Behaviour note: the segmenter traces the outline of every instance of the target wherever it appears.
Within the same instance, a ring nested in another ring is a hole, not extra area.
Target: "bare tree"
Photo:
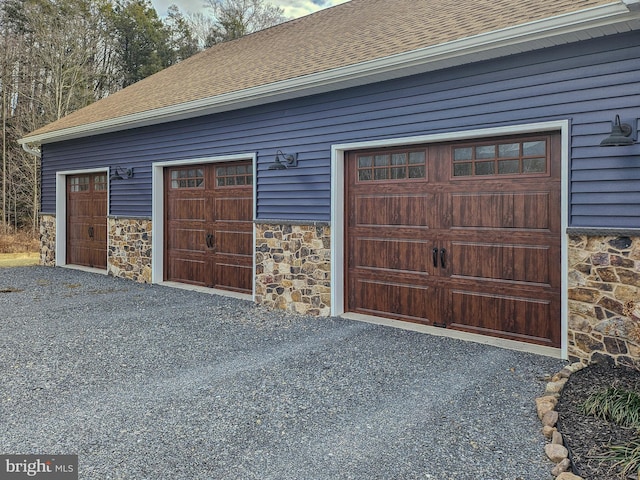
[[[213,14],[213,26],[204,44],[208,46],[225,41],[232,40],[240,37],[278,24],[287,21],[283,9],[268,3],[264,0],[207,0],[206,4],[211,10]]]
[[[2,96],[2,199],[3,223],[5,230],[11,223],[15,227],[31,226],[35,232],[39,210],[39,159],[22,151],[16,140],[38,128],[94,101],[99,81],[104,79],[104,74],[96,70],[98,53],[108,40],[99,24],[98,3],[85,0],[7,0],[0,9],[0,26],[3,55],[0,59],[0,85]]]
[[[176,7],[171,9],[169,18],[165,21],[159,18],[148,0],[0,0],[0,131],[2,162],[1,187],[2,229],[31,226],[36,231],[38,225],[40,168],[39,158],[26,152],[18,145],[17,140],[39,128],[122,88],[131,77],[135,81],[164,67],[182,60],[198,50],[198,46],[188,27],[188,23]],[[140,60],[136,65],[137,71],[123,69],[125,53]],[[152,52],[145,50],[147,38],[155,39]],[[131,38],[136,39],[125,52],[121,47]],[[115,28],[123,22],[130,26],[129,30]],[[146,36],[134,38],[132,33],[144,32]]]
[[[204,48],[211,45],[208,44],[208,40],[216,27],[216,22],[213,17],[202,12],[187,12],[186,16],[186,20],[189,25],[192,34],[196,40],[200,49]]]

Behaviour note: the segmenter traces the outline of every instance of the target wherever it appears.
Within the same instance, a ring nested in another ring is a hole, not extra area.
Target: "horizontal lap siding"
[[[166,161],[249,152],[258,152],[258,219],[330,220],[330,156],[332,144],[447,132],[564,119],[571,121],[571,224],[577,226],[640,227],[640,164],[638,147],[604,148],[597,146],[610,130],[611,120],[619,113],[623,120],[635,123],[640,114],[640,34],[630,33],[614,37],[549,49],[316,96],[161,125],[44,146],[42,211],[55,212],[54,177],[56,171],[120,165],[136,169],[134,179],[111,182],[111,214],[147,216],[151,214],[151,162]],[[299,155],[299,168],[284,171],[267,171],[278,149]]]

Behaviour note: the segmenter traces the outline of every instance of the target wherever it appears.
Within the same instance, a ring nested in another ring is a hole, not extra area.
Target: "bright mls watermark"
[[[0,480],[42,479],[45,480],[78,480],[78,455],[0,455]]]

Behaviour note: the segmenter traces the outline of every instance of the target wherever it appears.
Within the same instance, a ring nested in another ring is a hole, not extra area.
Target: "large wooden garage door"
[[[97,173],[67,176],[67,195],[66,264],[72,264],[105,269],[107,257],[107,179],[106,173]]]
[[[351,152],[347,158],[346,265],[345,302],[349,311],[364,313],[556,347],[560,346],[560,136],[545,134],[372,151]]]
[[[215,164],[170,168],[165,169],[165,280],[174,281],[247,293],[252,292],[253,230],[253,188],[252,167],[250,161],[241,163]]]

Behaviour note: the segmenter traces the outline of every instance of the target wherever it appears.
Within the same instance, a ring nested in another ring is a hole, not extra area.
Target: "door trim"
[[[76,175],[100,173],[105,173],[107,176],[107,219],[110,214],[110,190],[109,167],[100,167],[102,168],[74,170],[56,171],[56,217],[55,266],[67,266],[66,260],[67,234],[66,230],[67,220],[66,198],[67,180],[67,176]],[[70,268],[80,269],[95,272],[106,273],[108,270],[108,257],[107,259],[107,269],[101,269],[70,265]],[[107,233],[107,249],[105,253],[109,251],[109,236]]]
[[[253,183],[252,189],[253,205],[252,221],[253,221],[252,243],[255,250],[255,241],[256,231],[255,227],[257,184],[257,152],[240,154],[197,158],[181,160],[157,162],[152,163],[152,227],[153,231],[152,238],[152,283],[163,284],[165,247],[164,230],[164,199],[165,195],[164,188],[164,168],[171,167],[239,161],[251,161],[252,165]],[[252,288],[251,299],[255,300],[255,251],[252,257]],[[217,290],[216,293],[224,294],[222,290]]]
[[[331,316],[339,316],[345,314],[345,304],[344,300],[345,284],[344,242],[345,234],[345,168],[346,152],[351,150],[403,146],[416,144],[435,143],[480,138],[554,131],[560,131],[561,137],[561,289],[561,349],[552,349],[556,356],[564,359],[568,359],[568,344],[567,340],[568,324],[567,315],[568,307],[567,286],[568,264],[568,245],[566,231],[568,224],[568,181],[569,163],[570,121],[568,119],[554,121],[461,131],[349,143],[331,145],[331,306]]]

